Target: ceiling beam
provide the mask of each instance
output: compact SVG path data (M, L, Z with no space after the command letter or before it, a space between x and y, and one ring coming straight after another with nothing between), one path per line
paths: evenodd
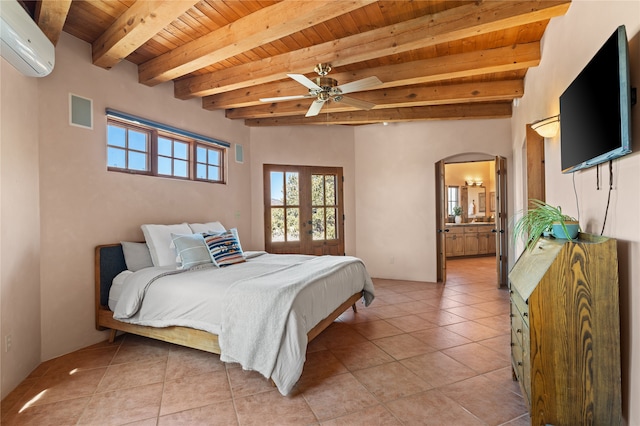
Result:
M37 24L54 46L57 44L72 2L71 0L64 0L50 1L41 0L36 2L35 8L34 19Z
M349 125L358 125L385 122L389 123L396 122L435 120L487 119L502 118L511 118L512 106L511 102L501 102L499 103L485 103L429 106L417 107L335 113L321 113L315 117L290 117L249 119L245 120L245 125L253 127L311 125L334 125L338 124Z
M93 64L108 69L120 62L170 24L200 0L168 0L160 1L138 0L129 8L101 35L92 44L92 56Z
M507 80L492 82L458 84L454 85L421 87L416 86L367 91L347 95L356 99L376 104L375 110L383 109L476 102L510 101L515 98L522 97L524 89L524 80ZM304 115L314 99L306 99L299 101L282 102L235 109L226 110L226 117L232 119L244 119ZM331 102L326 110L333 113L357 110L353 107L339 102Z
M266 7L199 38L139 65L139 82L148 85L153 85L173 79L248 51L265 44L295 33L312 26L370 4L377 0L323 1L311 1L285 0L272 6Z
M372 76L376 76L385 82L376 89L388 88L414 84L432 83L437 81L524 69L538 65L540 61L540 42L534 42L500 48L456 54L386 66L332 74L331 77L341 82L352 81ZM271 97L298 94L306 94L305 89L293 80L286 80L237 90L204 97L202 102L203 108L208 110L238 108L264 104L258 100L264 97Z
M467 4L437 13L317 45L207 74L183 79L175 82L174 91L176 97L183 99L198 96L204 96L261 84L282 79L286 73L305 73L312 69L317 62L329 62L336 67L435 45L539 21L543 21L566 13L570 4L570 0L551 0L547 1L527 1L483 2Z

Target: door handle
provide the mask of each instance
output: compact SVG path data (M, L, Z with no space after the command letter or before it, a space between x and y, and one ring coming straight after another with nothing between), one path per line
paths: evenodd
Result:
M437 233L438 231L438 233L449 232L449 229L447 228L443 229L445 230L441 229L438 229Z
M496 229L492 229L491 233L492 232L493 233L497 233L498 231Z

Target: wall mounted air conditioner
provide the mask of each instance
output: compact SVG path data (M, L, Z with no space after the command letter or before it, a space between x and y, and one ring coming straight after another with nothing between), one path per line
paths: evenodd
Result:
M15 0L0 0L0 55L24 75L35 77L43 77L49 74L53 69L55 61L55 50L53 45L22 6Z

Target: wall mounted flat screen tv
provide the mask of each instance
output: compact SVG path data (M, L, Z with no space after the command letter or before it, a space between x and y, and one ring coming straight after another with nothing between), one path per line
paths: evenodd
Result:
M562 173L569 173L596 165L622 156L631 152L631 95L628 45L625 26L620 26L605 43L560 97L561 161Z

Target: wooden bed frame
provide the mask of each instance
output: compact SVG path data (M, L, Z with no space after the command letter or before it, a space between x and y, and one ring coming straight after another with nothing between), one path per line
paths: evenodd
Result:
M131 324L119 321L113 318L113 313L108 306L109 289L115 276L126 269L126 265L121 244L98 245L95 250L95 312L96 330L110 329L109 342L114 342L117 331L130 333L213 353L220 354L220 348L218 342L218 335L204 331L180 326L175 326L160 328ZM362 296L362 292L358 292L350 297L328 316L307 333L308 341L314 339L350 306L356 311L356 303Z

